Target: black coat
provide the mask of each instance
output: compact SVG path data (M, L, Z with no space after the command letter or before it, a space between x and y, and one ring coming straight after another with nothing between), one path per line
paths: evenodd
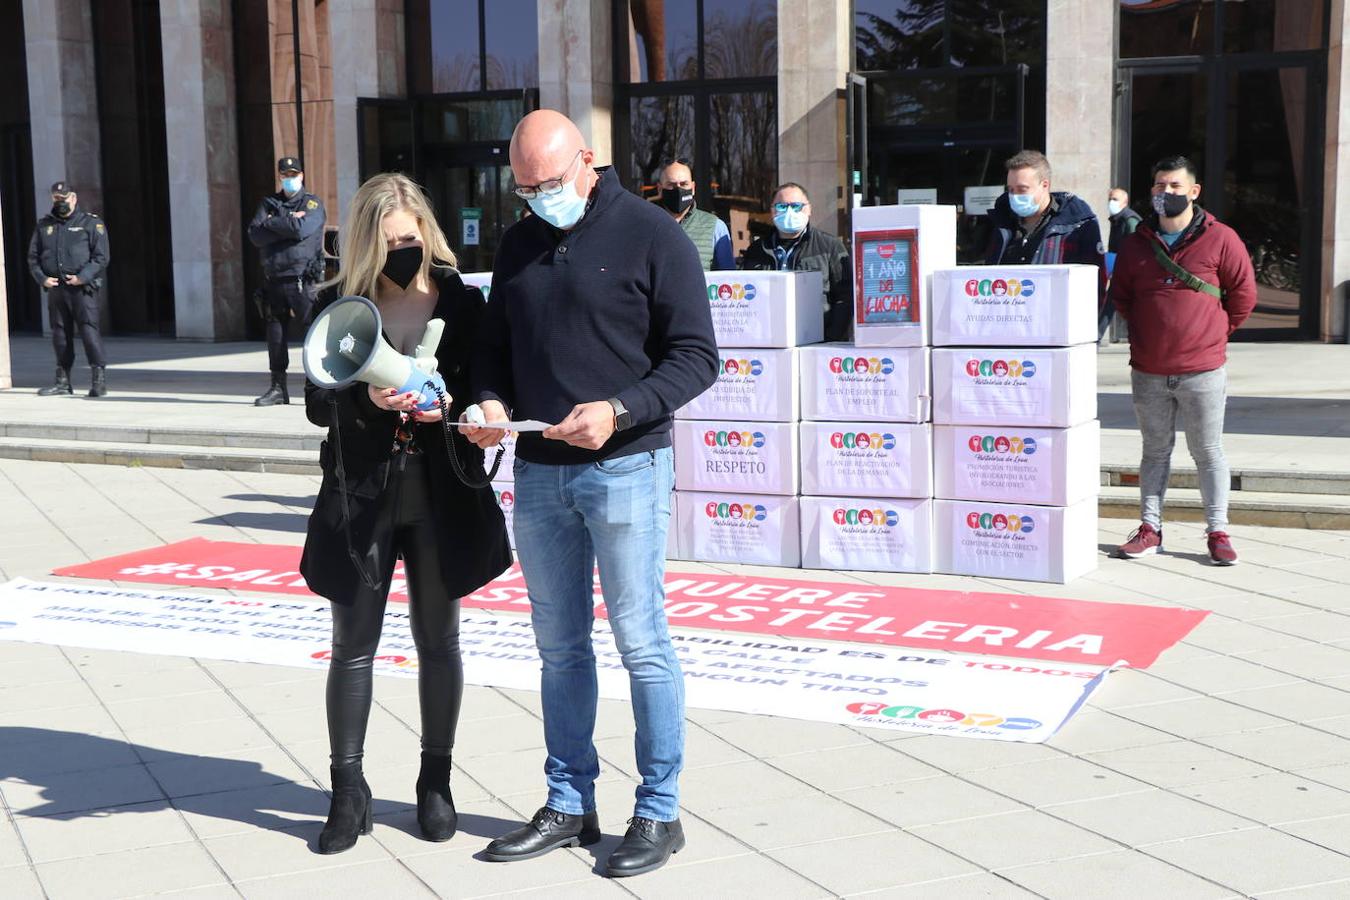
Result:
M69 217L63 219L51 214L43 216L39 221L30 242L28 260L30 274L40 285L47 277L78 276L87 292L101 287L104 273L109 263L109 242L105 223L96 215L77 208Z
M247 229L248 238L259 249L264 275L269 279L291 279L309 276L308 280L320 278L325 211L322 201L315 195L301 191L289 199L283 191L264 198ZM302 210L306 215L299 217L291 215Z
M309 521L300 571L312 591L337 603L351 603L363 581L348 553L335 460L339 433L346 477L353 546L371 570L377 549L389 547L389 534L376 532L384 496L396 488L401 459L390 453L400 414L375 407L363 382L336 390L320 388L307 380L305 387L306 413L311 422L329 430L319 456L324 477ZM449 597L462 597L478 589L506 570L512 562L503 515L490 488L468 488L452 472L439 422L416 425L416 442L427 455L441 556L450 580L445 587ZM470 401L468 361L486 302L478 288L465 287L458 274L450 270L432 270L439 294L434 316L447 322L436 356L451 399L451 421L456 420ZM458 455L471 479L482 479L484 454L455 431L454 439ZM331 288L321 294L315 307L315 314L338 298ZM372 577L384 580L384 570L371 571Z
M798 238L787 258L787 271L819 271L822 275L824 318L824 341L847 341L853 316L853 284L849 253L842 240L835 236L808 225L804 234ZM770 235L758 239L748 247L742 257L740 266L741 270L779 270L780 266L775 251L782 243L776 228Z

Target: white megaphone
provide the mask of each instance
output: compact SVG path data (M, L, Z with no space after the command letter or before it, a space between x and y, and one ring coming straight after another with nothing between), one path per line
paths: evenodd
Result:
M436 372L437 362L435 355L445 324L443 319L430 319L413 357L401 354L383 339L380 311L368 298L346 295L330 305L315 318L305 337L302 357L305 372L310 381L322 388L338 389L358 381L380 388L397 388L399 393L413 392L422 395L416 409L426 411L439 407L439 394L449 400L442 377Z

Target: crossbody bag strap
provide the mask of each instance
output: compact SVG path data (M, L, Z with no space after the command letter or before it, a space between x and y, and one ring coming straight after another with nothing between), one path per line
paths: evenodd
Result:
M1198 277L1184 268L1168 255L1161 245L1156 242L1151 242L1155 258L1162 267L1193 290L1207 294L1217 299L1223 300L1224 290Z

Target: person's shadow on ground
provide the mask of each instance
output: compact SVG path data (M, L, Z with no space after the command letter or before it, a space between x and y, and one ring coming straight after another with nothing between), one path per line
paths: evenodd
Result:
M8 805L13 814L63 820L153 812L172 807L187 813L232 821L292 835L317 852L317 838L327 814L330 794L312 784L294 782L249 760L184 754L140 745L115 738L39 728L0 726L0 791L6 782L19 782L38 788L42 803L17 802L19 791L6 790ZM377 822L421 838L411 803L385 803L375 798ZM491 840L518 826L519 822L488 816L460 813L458 831Z

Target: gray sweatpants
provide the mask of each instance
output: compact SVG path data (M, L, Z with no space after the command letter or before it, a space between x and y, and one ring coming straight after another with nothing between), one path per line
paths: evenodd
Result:
M1175 444L1177 413L1181 413L1189 450L1198 470L1199 484L1209 532L1226 530L1230 476L1222 445L1226 397L1226 370L1222 367L1207 372L1168 376L1132 371L1132 397L1143 444L1140 474L1141 520L1157 529L1161 529L1163 500L1170 474L1171 455Z

